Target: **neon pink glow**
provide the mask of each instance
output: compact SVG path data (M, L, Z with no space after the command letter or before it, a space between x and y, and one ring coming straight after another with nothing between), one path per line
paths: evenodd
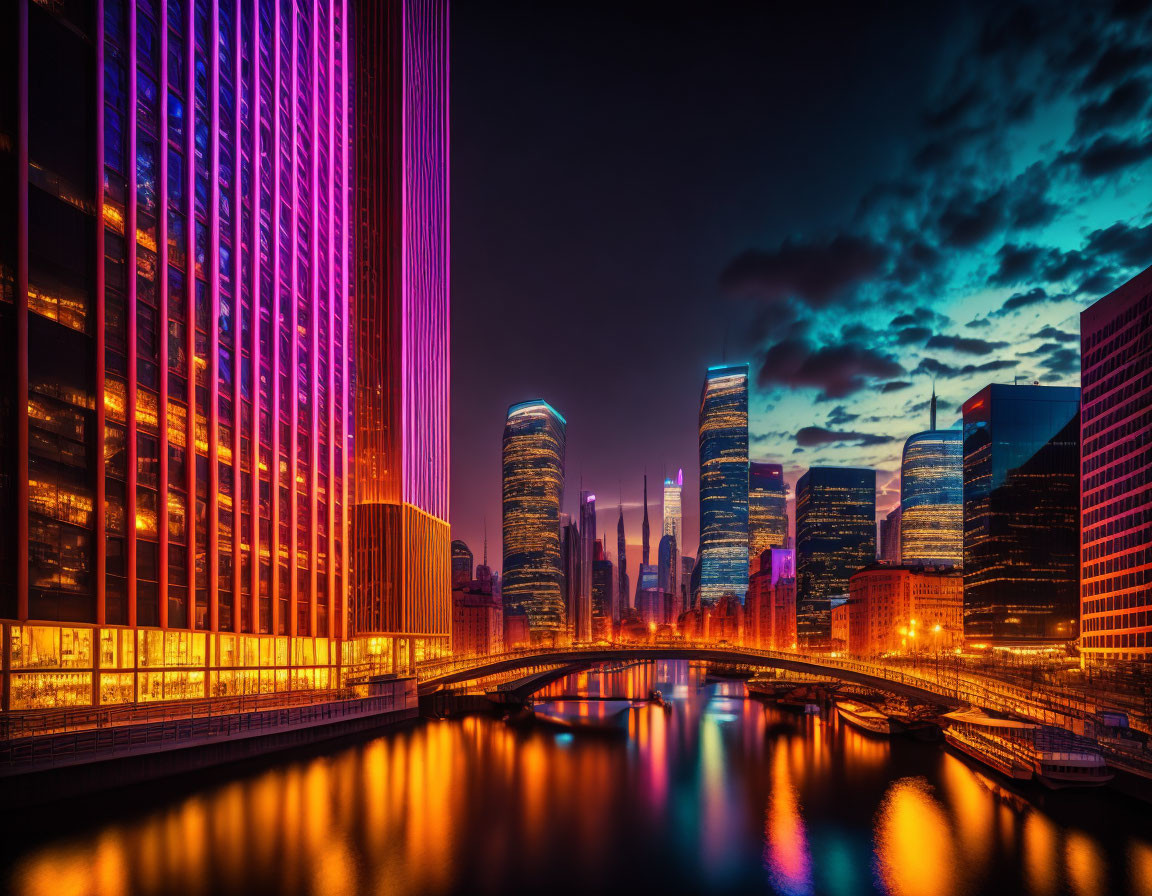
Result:
M448 13L444 0L405 0L403 8L403 126L402 365L404 500L441 519L448 519L449 330Z

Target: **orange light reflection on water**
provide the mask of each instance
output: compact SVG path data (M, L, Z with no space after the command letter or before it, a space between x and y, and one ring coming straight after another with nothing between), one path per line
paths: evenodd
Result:
M797 794L792 782L788 753L779 748L773 753L772 762L771 787L765 825L765 861L773 887L787 896L798 896L812 892L811 862L806 831Z
M879 811L876 826L876 847L879 873L887 890L895 896L948 896L956 891L956 882L953 875L956 864L952 833L946 814L929 787L922 779L905 778L897 781L890 788Z

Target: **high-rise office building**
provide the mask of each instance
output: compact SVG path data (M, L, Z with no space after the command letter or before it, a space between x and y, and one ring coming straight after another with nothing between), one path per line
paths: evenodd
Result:
M353 88L358 83L347 4L40 2L19 0L0 12L0 44L11 78L0 121L0 370L0 617L11 622L4 644L4 709L213 696L334 683L340 640L348 635L349 552L350 282L357 268L353 252ZM444 169L447 131L404 131L429 173ZM418 81L403 88L414 96L442 72L417 59ZM431 29L420 46L443 53L447 33ZM439 465L424 460L430 489L446 484ZM448 592L448 539L445 527L441 553L445 606ZM429 5L423 20L434 26L440 5Z
M579 528L568 513L560 513L560 560L562 572L561 587L565 610L564 622L567 641L576 640L581 592L581 555L582 547Z
M880 536L879 540L878 561L886 565L900 565L901 513L901 508L898 503L879 523Z
M596 520L595 495L583 490L580 495L579 512L579 547L578 564L579 588L576 606L576 615L569 622L576 640L590 641L592 637L592 615L593 567L595 555L596 535Z
M591 596L591 638L596 639L606 639L611 637L613 622L613 577L614 571L612 562L608 560L601 541L596 540L592 563Z
M648 512L647 489L647 478L645 473L643 481L643 510L642 533L642 564L648 565L650 561L650 530Z
M451 615L448 506L449 410L448 12L445 0L394 0L384 3L362 3L355 17L356 50L355 157L355 273L355 412L353 529L355 584L353 596L356 632L374 636L364 644L391 653L394 671L448 651ZM311 285L300 300L303 309L325 294L334 265L323 245L308 264L287 268L298 291L310 277ZM296 188L290 207L292 220L280 235L291 243L303 218L321 218L324 210ZM291 401L303 404L315 381L307 375L304 358L323 359L323 349L315 340L299 346L301 360ZM326 85L315 82L295 94L304 122ZM310 143L318 159L337 154L333 132L313 132ZM300 453L316 426L291 430L291 445ZM294 43L307 43L319 23L306 30L294 19ZM325 183L318 166L313 166L315 183Z
M875 470L834 467L811 467L797 482L796 524L797 620L799 638L803 644L816 645L825 643L830 637L830 599L847 592L849 578L858 570L874 562L876 553Z
M503 557L502 588L503 604L506 609L526 611L533 637L555 637L565 629L566 609L561 585L562 571L560 556L560 510L564 489L565 419L545 401L538 399L512 405L509 409L503 437L502 478L503 512Z
M964 582L965 637L1000 642L1075 639L1078 627L1079 433L1079 388L991 384L963 404Z
M473 555L466 543L461 540L453 540L450 545L451 551L451 569L452 585L454 589L466 585L472 581L473 573Z
M700 572L700 600L713 604L724 592L733 592L742 598L748 586L748 491L749 487L748 432L748 365L710 367L702 390L699 417L700 506L700 544L697 562Z
M626 543L622 501L619 507L619 513L617 529L617 591L614 610L614 621L619 621L621 617L631 607L630 600L629 580L627 572Z
M1082 389L1081 436L1081 651L1091 659L1148 659L1152 652L1152 514L1152 326L1152 271L1151 267L1081 313Z
M934 390L931 398L930 429L910 436L904 444L901 467L900 540L899 563L915 566L938 566L961 567L963 562L963 435L960 430L936 430L936 396Z
M679 554L682 549L682 504L683 470L679 469L675 480L667 477L664 482L663 503L663 536L672 536L674 544L675 553ZM672 563L669 574L668 590L676 596L680 592L680 566L678 562Z
M658 571L658 587L666 593L675 594L675 574L679 565L679 560L675 537L670 534L666 534L661 537L658 547L657 565Z
M748 517L749 535L749 571L758 568L760 556L765 549L785 546L788 537L787 504L787 495L782 465L751 461L749 468Z

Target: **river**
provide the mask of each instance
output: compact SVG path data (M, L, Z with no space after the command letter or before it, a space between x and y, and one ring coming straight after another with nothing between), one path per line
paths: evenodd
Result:
M3 820L0 887L19 896L178 896L182 894L325 894L628 893L933 894L1152 894L1152 809L1109 791L1049 793L1038 785L1014 788L938 745L866 736L834 718L798 715L747 697L741 682L707 683L703 668L683 662L661 662L571 676L548 687L550 697L645 696L653 686L672 698L671 712L651 704L625 710L617 734L509 724L486 715L426 722L305 754L283 754L253 768L201 775L135 791L62 804ZM559 714L595 715L603 703L565 700Z

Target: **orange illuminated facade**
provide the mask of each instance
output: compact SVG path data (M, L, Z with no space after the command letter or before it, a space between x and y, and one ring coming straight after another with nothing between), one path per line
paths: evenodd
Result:
M849 600L838 609L841 615L840 638L844 640L843 615L847 616L847 649L854 656L872 656L887 654L933 653L952 650L963 644L963 575L953 570L927 570L916 567L896 567L876 565L857 572L849 579Z
M794 550L775 547L763 550L757 558L758 562L750 578L745 603L745 645L767 649L784 650L793 649L797 639L796 622L796 588L794 568Z

